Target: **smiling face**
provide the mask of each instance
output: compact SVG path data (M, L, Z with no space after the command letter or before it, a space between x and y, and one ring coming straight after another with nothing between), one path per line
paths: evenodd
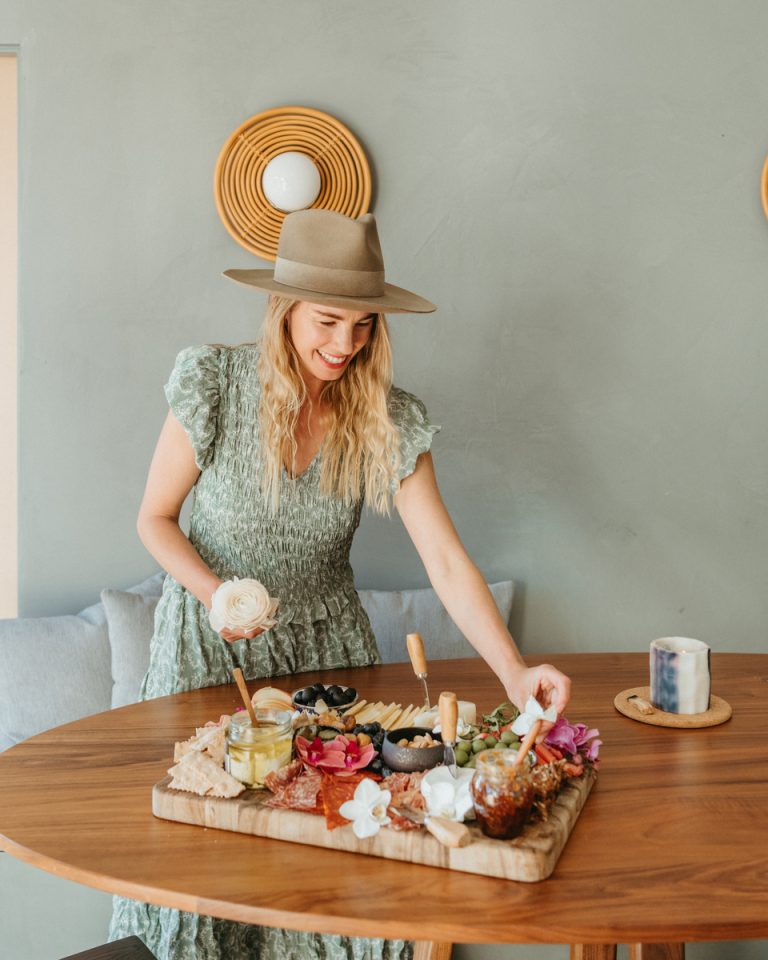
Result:
M300 362L302 376L309 390L320 389L329 382L340 379L352 360L368 343L372 335L376 314L362 311L353 311L299 300L291 309L287 316L288 332Z

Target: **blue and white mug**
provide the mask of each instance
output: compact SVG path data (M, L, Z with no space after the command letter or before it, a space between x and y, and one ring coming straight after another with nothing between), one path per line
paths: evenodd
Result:
M703 713L709 709L711 684L710 659L711 652L708 645L696 639L677 637L668 637L655 640L650 644L650 700L657 709L676 714L692 714Z

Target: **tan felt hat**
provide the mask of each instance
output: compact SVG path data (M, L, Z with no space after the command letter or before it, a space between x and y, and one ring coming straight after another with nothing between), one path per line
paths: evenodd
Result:
M287 214L282 224L274 270L264 269L227 269L224 276L275 295L354 310L367 310L384 313L428 313L437 309L433 303L409 291L385 282L384 264L375 220L372 214L365 214L355 219L325 209L313 208Z

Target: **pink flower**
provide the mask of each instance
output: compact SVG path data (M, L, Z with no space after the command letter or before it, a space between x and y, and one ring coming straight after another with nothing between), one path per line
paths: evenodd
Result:
M559 749L572 756L581 753L587 760L596 761L602 741L594 738L599 737L599 730L594 728L588 729L584 723L571 724L566 718L560 717L545 736L545 742Z
M308 765L339 776L348 776L368 766L376 755L376 751L370 744L361 749L356 742L348 740L341 734L331 741L323 741L317 736L311 742L300 736L295 738L296 749L301 759Z

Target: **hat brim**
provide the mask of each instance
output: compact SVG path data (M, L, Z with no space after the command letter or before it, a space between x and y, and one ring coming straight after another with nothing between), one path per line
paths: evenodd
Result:
M225 276L237 282L249 285L268 293L293 299L354 310L368 310L379 313L430 313L437 309L435 304L407 290L385 282L385 291L382 296L363 298L331 295L284 284L274 281L274 270L248 269L229 269L224 271Z

